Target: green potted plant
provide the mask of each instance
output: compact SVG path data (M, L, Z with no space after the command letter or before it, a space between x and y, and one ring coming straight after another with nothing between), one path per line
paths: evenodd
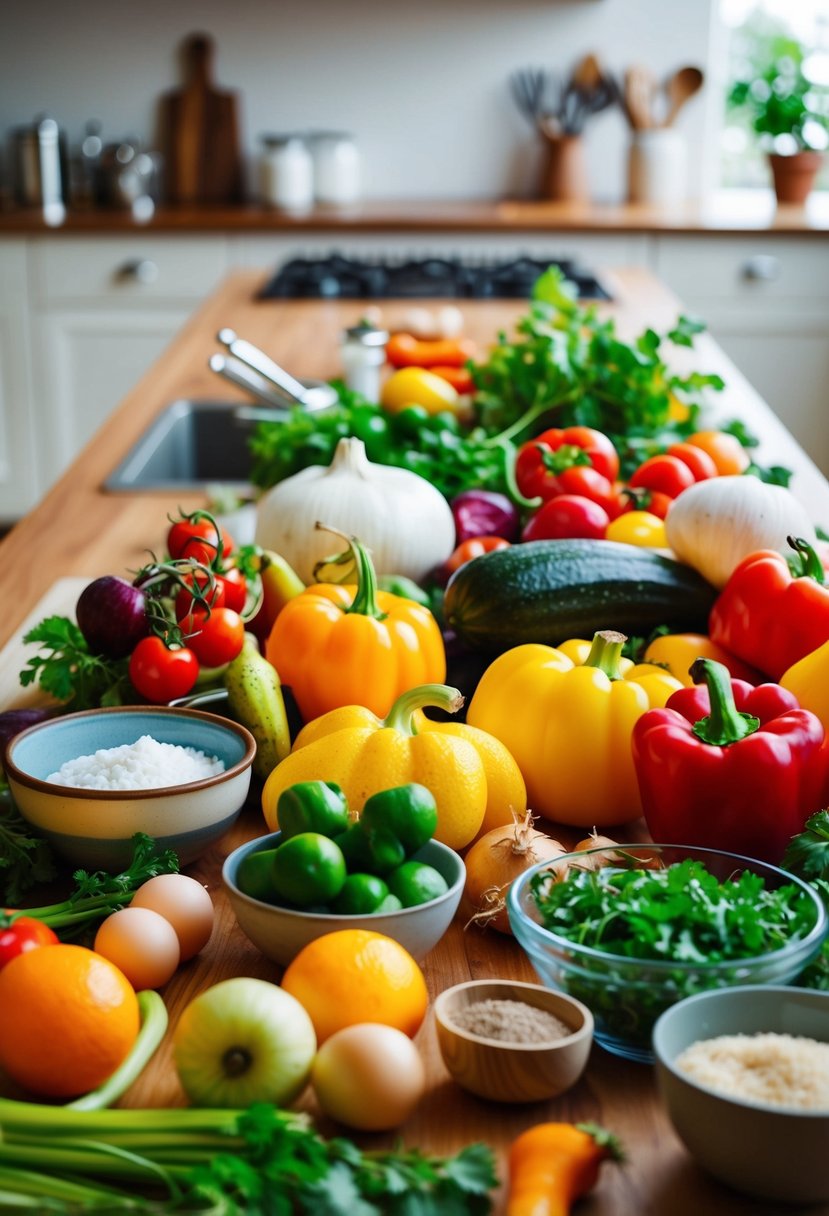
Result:
M822 150L826 145L829 126L829 90L810 79L804 68L804 49L791 38L777 37L771 41L769 60L732 84L728 97L729 107L747 113L768 155L778 202L801 204L807 199L822 161Z

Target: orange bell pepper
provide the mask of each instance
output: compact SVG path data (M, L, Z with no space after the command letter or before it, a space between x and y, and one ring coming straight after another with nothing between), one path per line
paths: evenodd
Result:
M445 681L446 659L441 630L429 609L407 598L378 590L375 571L367 550L357 538L347 538L357 566L357 586L323 583L310 586L283 606L266 641L265 656L291 689L305 723L337 707L360 704L383 718L400 694L416 686Z

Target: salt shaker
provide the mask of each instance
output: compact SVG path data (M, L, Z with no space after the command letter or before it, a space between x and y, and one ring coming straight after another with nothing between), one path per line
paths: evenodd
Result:
M298 134L262 136L264 150L261 161L261 182L263 201L282 210L299 211L310 208L313 201L313 160L304 139Z
M349 134L338 132L319 132L311 136L314 171L314 195L318 203L341 206L351 205L359 200L361 193L361 157L353 139Z
M343 332L342 359L346 383L349 389L358 393L371 402L378 403L380 394L381 370L385 362L385 346L389 339L389 333L364 320Z

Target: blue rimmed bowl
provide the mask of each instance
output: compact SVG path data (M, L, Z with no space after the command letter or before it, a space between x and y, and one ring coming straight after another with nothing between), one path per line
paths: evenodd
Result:
M681 999L708 989L755 984L786 984L794 980L819 951L829 927L826 912L815 888L775 866L735 854L682 846L619 844L612 849L600 848L572 854L533 867L512 883L507 898L510 926L544 984L574 996L590 1008L595 1018L595 1041L612 1053L643 1062L653 1062L652 1029L660 1014ZM702 862L720 882L745 870L762 876L768 890L791 884L801 889L814 911L813 925L804 935L790 940L779 948L753 957L714 963L664 961L617 955L579 944L544 927L532 890L534 875L547 871L557 878L571 862L583 866L591 858L609 866L629 868L643 863L664 867L690 858Z
M162 706L104 708L67 714L38 723L15 736L6 747L4 766L10 789L20 813L71 863L89 868L118 871L130 863L133 835L139 831L153 837L161 848L174 848L182 865L188 864L224 835L237 818L247 796L256 744L249 731L231 720L198 710ZM223 760L225 771L206 779L141 790L98 790L59 785L46 780L69 760L136 741L146 734L163 743L195 748Z

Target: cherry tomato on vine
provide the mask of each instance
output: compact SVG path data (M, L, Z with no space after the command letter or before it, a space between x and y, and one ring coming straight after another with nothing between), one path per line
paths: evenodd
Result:
M549 497L555 497L562 494L581 496L596 502L612 516L615 509L615 497L613 483L591 466L587 465L578 465L567 469L555 476L554 480L558 489Z
M238 613L244 609L247 597L247 581L243 573L234 566L227 570L216 574L216 584L223 589L223 603L215 606L224 606Z
M662 492L641 487L632 489L628 487L622 487L617 502L615 512L610 512L613 518L632 511L646 511L662 520L666 517L668 510L674 501L672 497Z
M168 648L161 637L152 635L141 640L132 652L128 668L130 680L138 693L152 703L162 704L187 695L194 687L199 671L199 663L193 650L185 646Z
M41 921L33 917L19 916L4 925L3 921L10 913L6 910L0 920L0 970L14 958L21 954L33 949L58 943L59 939L52 929Z
M717 466L711 455L702 448L689 443L677 443L670 446L667 450L667 454L676 457L688 466L697 481L705 480L718 476Z
M523 530L522 541L577 538L603 539L610 520L607 512L597 503L587 498L575 495L559 495L543 504L528 521Z
M221 607L225 605L226 590L225 584L217 574L212 590L209 586L209 580L206 574L195 572L183 576L186 587L182 587L176 595L175 604L176 619L180 621L191 612L199 609L202 605L187 588L191 588L195 586L199 588L212 609Z
M635 488L640 487L666 494L673 499L696 482L695 477L689 466L677 457L663 454L648 458L639 467L630 478L630 485Z
M482 536L470 538L459 544L444 564L444 571L452 573L466 563L474 558L499 549L510 547L510 542L499 536Z
M607 529L605 539L612 541L646 547L668 548L664 520L647 511L635 510L625 513L612 520Z
M194 611L180 622L187 636L187 647L192 650L199 662L205 667L218 667L232 661L241 651L244 640L244 622L238 613L226 607L221 607L211 611L209 615L201 610Z
M168 531L167 545L170 556L175 559L189 558L208 566L212 565L217 558L219 538L221 534L224 557L233 551L233 540L224 529L218 529L208 520L185 520L175 522Z
M618 475L619 467L618 455L610 439L599 431L583 426L564 428L550 428L520 447L516 458L515 475L519 490L527 498L541 497L546 499L561 491L556 484L556 477L567 469L578 467L591 467L612 483Z

